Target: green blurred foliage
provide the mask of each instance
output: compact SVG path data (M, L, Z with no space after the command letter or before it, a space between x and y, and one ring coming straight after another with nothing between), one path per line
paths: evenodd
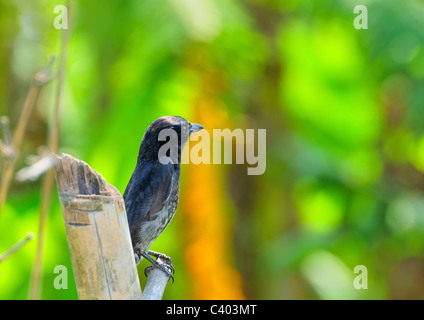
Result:
M103 1L75 1L71 37L67 54L66 77L62 114L60 150L85 161L123 192L134 167L140 142L146 128L155 119L164 115L179 115L195 122L205 112L199 100L212 96L219 104L216 115L229 117L232 128L267 128L267 163L265 175L247 177L245 165L217 165L222 175L223 202L228 208L219 220L230 233L225 255L239 273L245 297L264 299L424 299L424 195L424 19L424 3L418 0L366 1L369 19L368 30L356 30L353 25L355 1L259 0L175 0ZM0 0L0 114L9 116L15 129L33 73L43 67L51 54L60 56L61 31L53 27L54 7L62 3L53 0L19 1ZM42 299L77 299L60 206L55 193L48 218L43 259ZM41 182L37 181L23 183L13 182L0 217L0 252L5 251L29 231L38 231ZM175 285L167 287L165 298L181 299L198 297L192 291L195 278L185 266L197 261L183 256L182 249L190 244L185 240L186 227L180 207L173 222L155 244L155 249L172 256L177 272ZM37 241L33 241L0 264L0 299L27 299ZM56 88L54 82L45 88L28 127L16 169L26 166L24 159L45 144ZM66 265L69 271L69 290L56 290L53 286L55 265ZM365 265L368 270L368 290L356 290L353 286L356 265ZM184 179L191 166L183 166L181 195L185 191ZM146 282L141 272L147 264L139 268L142 285ZM198 181L199 187L211 181ZM196 192L184 196L196 198Z

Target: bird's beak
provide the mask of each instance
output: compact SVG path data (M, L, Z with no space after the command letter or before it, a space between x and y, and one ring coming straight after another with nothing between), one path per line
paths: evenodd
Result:
M189 134L191 134L199 131L203 129L203 126L202 126L198 124L193 123L192 122L191 127L189 131Z

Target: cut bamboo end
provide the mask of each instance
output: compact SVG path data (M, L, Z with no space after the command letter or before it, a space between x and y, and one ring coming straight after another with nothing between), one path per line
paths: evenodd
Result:
M133 252L123 198L116 188L105 181L103 177L84 162L64 153L59 159L56 169L56 175L58 190L65 226L75 280L79 299L142 299L142 295Z

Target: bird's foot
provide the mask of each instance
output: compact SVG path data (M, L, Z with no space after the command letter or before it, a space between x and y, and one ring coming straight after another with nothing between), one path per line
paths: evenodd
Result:
M154 252L153 256L156 256L156 254L163 255L163 256L165 263L161 263L156 260L155 260L149 256L150 252L153 252L151 251L147 252L143 252L142 255L145 258L150 262L152 263L152 267L147 267L144 272L145 276L148 277L148 273L153 269L151 268L157 268L161 270L167 274L172 280L172 283L174 283L174 276L173 278L174 269L171 262L171 259L165 255L155 252ZM162 259L162 256L157 256L158 259Z
M171 270L172 274L175 274L175 270L172 264L172 261L170 257L162 253L157 252L149 250L147 253L152 256L156 258L156 260L162 260Z

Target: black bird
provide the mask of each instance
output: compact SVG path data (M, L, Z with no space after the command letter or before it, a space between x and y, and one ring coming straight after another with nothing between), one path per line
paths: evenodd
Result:
M137 265L144 258L151 262L153 266L159 268L168 274L173 279L172 275L165 266L149 256L163 259L173 272L173 267L170 258L163 254L149 250L150 246L165 229L173 217L177 208L179 197L179 187L181 152L190 134L203 129L201 125L190 123L181 117L173 116L166 116L155 120L148 128L142 140L135 169L123 195L135 258ZM163 129L170 129L174 131L174 135L179 140L172 144L172 138L164 139L159 132L169 133ZM168 163L162 160L164 156L168 157ZM164 149L168 151L163 154Z

